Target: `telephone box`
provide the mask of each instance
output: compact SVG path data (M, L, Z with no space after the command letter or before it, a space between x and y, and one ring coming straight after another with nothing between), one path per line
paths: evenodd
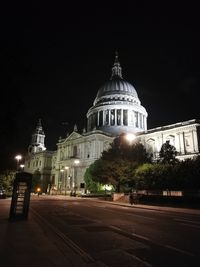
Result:
M11 203L9 219L12 220L20 220L27 219L28 215L30 199L31 188L32 182L32 174L24 172L18 172L20 173L16 173L16 174L13 187L12 199Z

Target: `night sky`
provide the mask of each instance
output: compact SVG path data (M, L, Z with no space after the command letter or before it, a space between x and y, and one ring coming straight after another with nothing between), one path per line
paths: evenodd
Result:
M111 69L114 61L115 49L119 54L119 59L122 69L123 78L131 83L135 88L143 105L148 113L148 129L199 117L200 64L199 15L197 6L167 5L166 1L159 6L140 1L140 6L133 1L120 3L110 1L106 3L93 1L93 6L85 1L81 4L75 0L73 6L66 1L62 4L56 1L52 2L38 1L26 3L13 1L1 7L1 24L0 51L1 69L0 138L0 169L11 167L15 164L14 156L18 153L25 153L31 140L31 136L36 126L38 119L41 118L46 137L45 142L47 149L55 150L59 136L63 137L72 130L75 122L81 132L86 124L86 113L92 105L98 90L111 76Z

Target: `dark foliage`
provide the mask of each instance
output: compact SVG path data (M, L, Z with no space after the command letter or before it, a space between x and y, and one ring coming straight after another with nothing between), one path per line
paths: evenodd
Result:
M159 162L166 164L166 163L171 164L173 164L177 162L178 160L176 158L177 153L176 148L172 145L170 145L169 141L166 141L162 146L160 151L159 154L160 159Z

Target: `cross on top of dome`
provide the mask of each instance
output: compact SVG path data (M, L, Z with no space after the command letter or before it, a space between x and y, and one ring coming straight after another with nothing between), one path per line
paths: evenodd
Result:
M122 69L119 62L118 57L118 53L116 50L115 55L115 60L114 64L112 68L112 72L111 81L114 77L118 77L122 79Z

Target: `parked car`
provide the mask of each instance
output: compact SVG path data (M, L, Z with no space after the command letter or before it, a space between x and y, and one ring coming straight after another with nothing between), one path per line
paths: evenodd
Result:
M6 198L6 194L4 189L0 188L0 199L5 199Z

